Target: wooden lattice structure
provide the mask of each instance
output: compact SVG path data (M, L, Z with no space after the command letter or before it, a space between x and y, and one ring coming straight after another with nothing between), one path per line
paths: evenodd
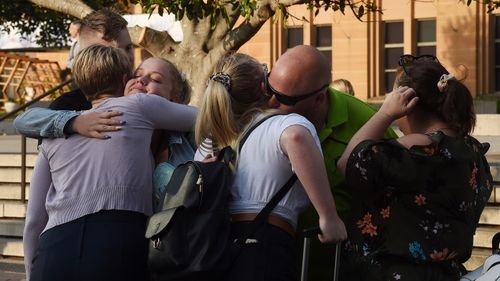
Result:
M59 76L61 70L58 63L46 60L42 60L25 56L2 53L0 53L0 102L11 101L21 104L34 98L55 87L61 83ZM57 95L68 89L62 89L60 93L55 93Z

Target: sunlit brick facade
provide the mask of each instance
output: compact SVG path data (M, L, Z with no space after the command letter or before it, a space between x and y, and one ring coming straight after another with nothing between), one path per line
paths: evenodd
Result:
M455 0L418 1L378 0L378 5L382 8L383 14L371 14L364 17L362 22L356 19L349 10L345 15L322 11L316 16L304 6L295 6L290 8L290 12L294 17L289 18L286 29L283 21L268 21L256 35L239 50L254 56L258 59L271 65L288 47L301 43L315 46L332 59L332 79L342 78L350 80L354 87L358 98L365 100L377 100L392 87L397 60L401 54L434 54L449 71L460 77L465 76L464 65L467 70L466 84L474 96L491 94L500 91L500 14L487 14L485 6L475 2L469 7ZM297 20L305 17L309 22Z

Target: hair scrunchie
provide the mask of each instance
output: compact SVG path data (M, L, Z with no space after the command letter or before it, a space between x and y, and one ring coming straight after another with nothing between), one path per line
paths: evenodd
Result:
M231 89L231 77L227 74L220 72L219 72L210 76L210 80L218 82L222 84L226 88L229 93Z
M450 79L454 79L454 75L452 74L443 74L440 78L437 84L437 86L439 90L441 93L446 89L448 82Z

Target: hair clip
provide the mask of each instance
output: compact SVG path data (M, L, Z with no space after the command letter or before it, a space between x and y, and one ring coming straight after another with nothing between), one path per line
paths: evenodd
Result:
M437 86L439 90L440 93L444 92L444 91L447 86L447 84L449 80L454 78L454 75L452 74L443 74L440 78L437 84Z
M219 72L210 76L210 80L218 82L224 85L228 92L231 90L231 79L229 75L221 72Z

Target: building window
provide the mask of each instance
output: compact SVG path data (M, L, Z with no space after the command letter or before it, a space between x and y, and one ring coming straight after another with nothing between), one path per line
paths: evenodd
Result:
M318 50L325 55L325 56L328 60L331 66L332 60L332 29L331 25L323 25L321 26L316 26L315 29L315 45Z
M500 16L496 16L495 19L495 28L494 53L495 59L494 70L495 92L499 92L500 90Z
M433 18L432 20L421 20L417 22L417 55L422 55L427 54L436 56L436 22Z
M384 25L385 37L383 41L384 43L384 79L385 93L380 93L383 94L388 93L392 91L398 65L399 58L403 53L404 49L403 22L386 22Z
M303 27L301 26L299 27L290 27L286 28L286 33L287 37L286 48L291 48L298 45L302 45L304 36L303 35Z

